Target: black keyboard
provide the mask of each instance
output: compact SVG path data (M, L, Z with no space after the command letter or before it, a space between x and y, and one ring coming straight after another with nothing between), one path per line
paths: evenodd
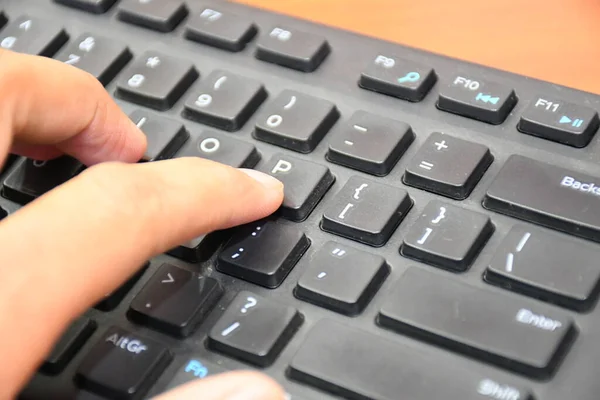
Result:
M98 78L150 140L143 162L193 155L237 167L256 168L280 179L286 184L284 204L275 215L248 225L199 237L151 260L137 274L71 325L22 394L23 399L147 398L188 381L230 370L250 368L265 372L280 382L293 400L352 399L411 400L595 400L599 398L600 312L597 308L600 267L600 142L597 136L600 100L598 96L264 11L216 0L3 0L1 7L0 47L54 58L86 70ZM82 171L79 162L62 157L49 163L17 158L3 176L1 208L8 214Z

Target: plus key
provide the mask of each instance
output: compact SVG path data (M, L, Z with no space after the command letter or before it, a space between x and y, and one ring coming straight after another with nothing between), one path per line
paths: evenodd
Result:
M466 199L483 175L493 160L493 157L486 146L461 139L435 131L426 141L408 165L403 178L405 184L459 200Z

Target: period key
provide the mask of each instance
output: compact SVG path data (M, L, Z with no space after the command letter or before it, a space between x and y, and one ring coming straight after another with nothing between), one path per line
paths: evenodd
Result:
M566 102L556 98L543 95L545 96L537 96L524 111L519 121L518 128L521 132L575 147L585 147L591 140L598 129L600 122L597 112L589 107Z
M437 104L439 109L466 117L496 125L502 123L506 118L517 102L517 98L513 89L498 83L484 80L478 77L474 77L466 75L456 75L446 86L441 88Z

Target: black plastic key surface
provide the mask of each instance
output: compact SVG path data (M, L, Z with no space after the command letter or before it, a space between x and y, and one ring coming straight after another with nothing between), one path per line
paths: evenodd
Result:
M185 269L169 264L163 264L135 297L130 306L129 312L130 318L134 321L179 337L187 337L194 331L212 309L223 294L223 290L219 282L212 278L203 276Z
M464 271L470 266L495 229L487 215L437 200L432 200L426 206L417 220L410 228L404 239L400 251L402 255L439 267L456 271Z
M331 51L331 47L325 38L316 34L301 31L282 26L274 26L264 33L257 43L255 55L260 60L279 65L304 72L311 72L317 69Z
M535 227L518 224L512 228L496 251L495 255L485 271L484 278L489 283L520 293L579 311L589 310L597 300L600 289L600 269L596 263L600 254L599 245L565 235L549 232Z
M243 50L247 44L252 40L258 31L256 25L251 21L245 18L235 14L212 8L204 8L203 10L192 15L186 25L185 37L190 40L226 50L237 52Z
M6 15L3 10L0 10L0 29L4 27L8 22L8 19Z
M53 375L61 372L90 337L95 330L97 325L95 321L86 317L81 317L72 322L55 345L49 355L46 356L45 360L40 369L43 373Z
M275 145L303 153L311 153L339 118L340 114L333 102L290 90L284 90L275 98L266 104L256 118L256 126L253 134L255 138Z
M224 239L224 231L217 231L206 235L201 235L178 246L167 251L167 253L177 258L193 263L195 263L208 260L215 252Z
M67 41L69 37L63 27L57 22L27 15L23 15L11 21L0 33L0 48L26 54L52 57Z
M106 397L118 399L139 399L143 397L154 383L156 378L161 374L172 359L170 351L162 344L146 337L119 327L111 327L101 335L96 343L85 357L77 370L76 380L82 388Z
M405 123L363 111L356 111L349 120L335 130L329 139L329 149L326 157L329 161L378 176L388 175L400 158L406 151L413 141L415 136L410 126Z
M99 36L89 32L83 34L76 38L68 45L61 50L55 57L58 60L83 70L91 74L105 86L113 80L117 75L133 57L131 52L127 46L114 39L103 36Z
M237 228L236 232L226 245L217 260L217 267L219 271L268 288L275 288L279 286L310 245L310 241L298 226L290 225L275 221L259 221Z
M323 230L373 246L381 246L385 244L396 228L404 218L412 206L412 201L406 190L353 175L329 203L323 215L321 226Z
M278 301L262 297L247 291L242 291L235 297L219 320L208 334L208 347L255 365L263 367L270 366L301 325L304 317L297 310Z
M440 93L437 103L437 107L442 110L485 122L492 124L501 124L506 118L516 104L518 99L513 89L495 82L488 81L478 76L460 74L452 77L446 85L440 88Z
M267 97L267 93L262 84L256 80L240 76L224 70L215 70L205 79L198 89L191 93L186 102L183 116L200 123L228 131L237 131L242 127Z
M289 156L283 153L277 153L268 161L257 169L276 178L284 184L284 199L281 208L281 215L288 219L295 221L304 221L334 183L335 178L328 168L323 165Z
M54 0L55 2L71 7L83 10L89 12L97 14L101 14L106 12L115 4L117 0Z
M513 155L506 162L488 189L483 202L484 207L491 210L535 223L594 241L600 242L600 178L581 172L572 170L518 155Z
M390 268L383 257L352 248L333 241L328 241L311 258L302 261L304 273L298 282L294 292L297 297L308 302L348 315L360 314L378 290L389 273Z
M106 312L114 310L121 303L124 298L131 290L144 273L150 264L151 263L147 262L131 276L120 286L116 289L110 293L106 294L103 299L96 303L94 307L98 310Z
M389 56L378 54L367 66L361 74L359 81L359 87L413 102L421 101L425 97L437 80L437 76L432 68L423 64L408 60L395 56Z
M378 316L378 323L385 327L481 360L539 379L547 379L553 375L577 335L577 330L570 315L560 310L536 301L506 293L479 288L466 283L412 266L404 272L384 304Z
M426 140L407 166L403 179L405 184L458 200L467 198L493 161L493 157L489 149L483 144L468 141L439 132L434 132Z
M2 194L5 197L15 202L23 205L32 201L58 186L64 183L76 175L83 169L83 165L74 158L63 156L56 159L47 161L40 161L28 159L21 159L6 177L3 183Z
M206 360L204 356L200 355L196 356L192 355L190 356L186 356L183 362L165 389L165 392L192 381L206 378L218 374L223 373L227 371L224 367L212 362Z
M292 360L288 373L292 379L324 390L334 395L353 400L396 400L400 399L423 400L443 399L464 400L533 400L530 389L497 377L486 375L475 367L468 369L442 363L435 354L426 353L353 327L327 319L321 319L311 329Z
M133 122L145 134L147 141L147 147L142 159L144 161L156 161L171 158L183 145L189 139L189 134L181 122L176 120L143 110L139 109L128 115Z
M139 56L122 74L118 81L116 95L125 100L147 107L162 111L170 109L199 76L198 72L191 62L153 51L147 51Z
M575 147L584 147L589 144L598 129L600 122L598 114L595 110L585 106L566 102L555 97L543 95L539 95L533 99L523 113L518 124L518 129L522 132Z
M122 21L161 32L171 32L188 14L188 9L184 0L123 0L118 9L118 18Z
M200 157L231 166L237 168L253 168L261 158L255 146L247 142L242 141L220 133L209 131L205 131L194 139L188 141L176 155L176 157Z

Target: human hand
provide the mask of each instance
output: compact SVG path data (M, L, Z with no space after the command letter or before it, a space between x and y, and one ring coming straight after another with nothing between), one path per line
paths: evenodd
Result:
M149 258L205 233L249 222L267 216L278 208L283 198L283 188L280 182L256 171L239 170L198 158L188 158L140 164L134 164L145 152L146 138L118 107L100 84L91 76L75 68L53 60L1 51L0 59L0 163L10 151L41 160L65 154L75 157L90 167L73 179L34 201L0 222L0 277L0 353L6 362L0 363L0 399L14 398L34 373L70 322L122 283ZM269 378L254 372L234 372L181 386L159 399L248 400L280 400L284 398L283 390Z

